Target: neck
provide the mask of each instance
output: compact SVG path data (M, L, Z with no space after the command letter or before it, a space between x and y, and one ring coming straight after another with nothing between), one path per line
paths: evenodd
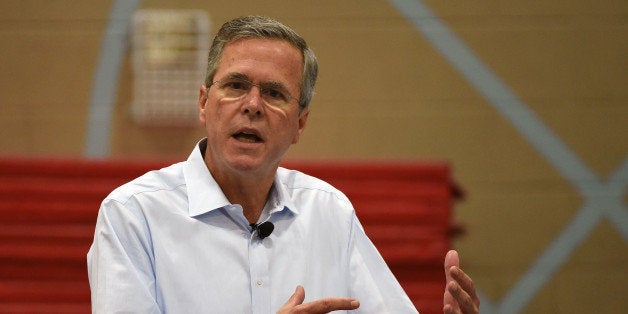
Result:
M251 223L257 222L266 203L269 197L275 175L274 173L263 176L257 176L250 173L243 174L235 173L226 173L217 171L215 172L210 169L212 175L229 201L233 204L238 204L242 206L245 218Z
M200 144L200 150L206 165L211 174L229 201L233 204L238 204L242 206L245 218L251 223L256 223L258 220L269 196L278 165L264 169L253 170L249 171L238 171L227 166L223 167L215 166L211 159L211 154L207 154L208 146L205 138Z
M235 182L235 184L231 184L229 188L223 188L223 192L229 201L234 204L240 204L243 209L243 214L249 223L255 223L258 221L261 214L269 197L272 186L272 180L268 183L255 182L251 184L240 184L243 182Z

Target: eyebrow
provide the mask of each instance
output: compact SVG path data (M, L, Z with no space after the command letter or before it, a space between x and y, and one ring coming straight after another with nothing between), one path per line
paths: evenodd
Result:
M218 80L221 81L227 79L238 79L242 80L251 81L249 77L247 75L237 72L234 72L230 73L226 76Z
M289 93L289 92L286 86L280 82L274 81L267 81L269 82L264 82L259 85L265 85L272 88L284 91L287 93Z

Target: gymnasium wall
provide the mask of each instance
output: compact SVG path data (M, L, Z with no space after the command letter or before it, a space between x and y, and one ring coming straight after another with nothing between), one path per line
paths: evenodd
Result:
M319 59L320 73L307 128L301 141L290 150L287 159L445 160L451 164L456 178L467 198L456 206L456 219L467 227L467 234L454 243L482 295L482 313L619 313L628 310L624 284L628 279L628 193L628 11L628 2L619 0L535 1L484 0L472 1L329 1L252 1L149 0L136 2L138 8L201 9L208 13L211 36L227 19L248 14L268 15L286 23L306 38ZM124 15L111 16L117 1L78 1L0 0L0 44L2 49L0 85L0 154L24 156L84 156L95 93L101 86L94 85L107 37L130 45ZM131 119L130 108L133 98L133 73L131 55L124 50L113 88L111 119L104 144L105 158L185 158L203 133L199 127L140 126Z

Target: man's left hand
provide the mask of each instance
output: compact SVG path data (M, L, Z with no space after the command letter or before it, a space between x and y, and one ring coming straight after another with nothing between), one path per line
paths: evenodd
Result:
M444 265L446 278L446 284L444 296L444 301L443 312L447 314L458 314L463 313L467 314L471 313L474 314L479 313L479 309L480 301L475 290L473 282L470 277L463 272L460 268L458 253L453 249L446 254Z

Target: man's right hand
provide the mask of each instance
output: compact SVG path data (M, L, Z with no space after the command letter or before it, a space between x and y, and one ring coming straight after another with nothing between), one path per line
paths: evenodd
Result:
M358 308L360 304L357 299L349 298L326 298L306 303L303 303L305 296L305 292L303 287L299 285L293 294L277 313L279 314L298 313L318 313L322 314L337 310L353 310Z

